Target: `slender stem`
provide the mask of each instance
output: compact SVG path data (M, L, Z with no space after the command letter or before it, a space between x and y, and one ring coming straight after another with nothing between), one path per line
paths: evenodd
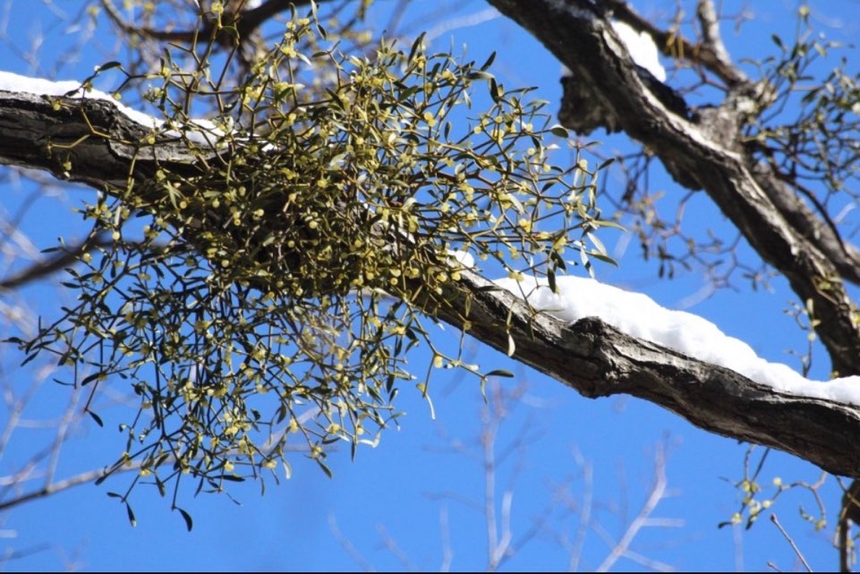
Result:
M778 520L776 514L771 514L770 517L771 522L776 526L788 542L808 572L812 572L813 571L810 566L793 540L782 526Z

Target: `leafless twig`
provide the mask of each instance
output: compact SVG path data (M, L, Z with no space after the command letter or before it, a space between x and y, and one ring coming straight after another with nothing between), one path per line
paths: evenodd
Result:
M795 553L808 572L812 572L811 568L801 552L791 537L779 522L775 512L769 516L771 521L778 529L789 543Z

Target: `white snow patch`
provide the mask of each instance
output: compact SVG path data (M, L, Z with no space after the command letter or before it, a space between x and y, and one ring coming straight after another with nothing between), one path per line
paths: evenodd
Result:
M597 317L628 335L653 342L706 362L722 366L739 373L758 383L770 386L776 390L800 396L825 399L860 406L860 376L847 377L824 382L806 379L787 365L769 362L759 357L749 345L738 339L726 335L713 323L690 313L666 309L644 294L631 292L587 278L564 276L556 278L557 293L553 293L545 280L528 277L522 281L506 278L494 280L497 285L526 300L534 308L545 312L564 322L571 323L586 317Z
M460 265L465 268L471 269L475 267L475 261L474 256L470 253L466 251L458 250L449 250L448 255L452 260Z
M660 62L659 51L651 36L645 32L639 33L625 23L618 21L610 21L613 29L622 41L634 62L638 65L646 69L661 82L665 82L667 75L666 71ZM568 77L572 75L570 70L562 64L561 77Z
M625 45L634 62L640 66L646 69L656 78L661 82L665 82L667 75L666 71L660 62L659 52L653 38L646 32L637 32L627 24L623 22L613 20L611 23L615 32Z
M153 129L160 127L163 122L154 117L144 113L127 107L120 103L111 95L96 89L84 90L79 81L53 81L37 78L32 78L8 72L0 71L0 90L30 93L42 96L65 96L110 101L125 115L134 121L148 128Z

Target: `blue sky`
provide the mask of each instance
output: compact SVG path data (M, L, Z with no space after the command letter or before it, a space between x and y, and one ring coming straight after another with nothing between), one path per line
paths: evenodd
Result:
M400 429L385 433L377 449L362 449L353 463L346 448L329 458L335 477L329 480L311 463L295 457L293 479L276 484L239 484L226 495L187 496L179 502L195 519L191 533L154 489L138 488L133 500L138 526L131 528L121 505L104 495L113 485L85 485L0 513L0 553L17 550L27 555L6 564L9 569L164 570L275 570L440 569L484 569L487 565L486 473L480 436L487 437L486 408L472 379L442 375L434 379L435 422L418 394L406 387L399 397ZM469 340L474 362L512 371L517 377L499 381L504 393L518 393L507 401L495 444L497 457L495 510L502 512L506 492L511 494L512 535L517 551L502 564L503 569L550 570L568 568L583 509L591 508L591 521L578 563L581 569L595 569L610 552L606 539L619 539L646 499L653 483L656 452L665 451L668 493L651 517L659 521L641 531L630 548L648 559L682 569L710 570L765 569L770 560L783 570L796 567L795 556L775 527L763 518L750 530L716 527L736 512L741 495L729 482L741 478L747 445L704 433L665 410L631 398L589 400ZM765 359L799 365L786 351L804 352L805 336L785 312L795 298L778 279L772 291L751 292L744 282L701 300L701 270L686 271L670 281L658 279L656 265L642 263L634 240L625 250L623 235L609 230L600 236L619 261L619 268L598 265L597 278L646 293L666 307L684 307L715 322L726 333L745 340ZM538 86L536 97L548 100L555 111L560 94L558 62L520 28L500 17L487 19L484 2L438 2L451 10L440 20L427 18L427 3L416 2L403 19L412 33L447 22L450 28L433 40L433 50L466 45L471 58L482 62L492 50L498 53L493 71L506 86ZM50 63L66 57L73 38L44 4L10 1L0 56L0 70L43 76L56 68ZM803 489L784 494L773 508L814 569L835 568L837 555L830 545L840 493L832 477L819 492L828 507L828 528L818 533L799 517L799 506L816 513L815 500ZM725 12L748 10L754 17L737 32L725 30L727 46L736 60L776 53L769 34L792 37L796 1L740 2L726 1ZM22 228L38 248L52 247L58 236L73 237L83 229L71 209L93 194L88 189L56 187L47 181L22 221ZM110 420L103 430L88 423L75 428L60 458L58 477L110 464L123 447ZM848 40L857 33L856 1L812 2L814 19L835 39ZM766 486L773 480L816 482L821 471L782 453L771 452L760 481ZM64 66L57 79L85 78L114 43L100 31L76 60ZM39 389L26 414L28 419L51 418L61 413L69 392L48 379ZM20 429L1 456L0 476L32 455L32 445L48 436L41 429ZM37 286L12 301L47 315L68 295L51 286ZM2 172L3 205L7 218L25 203L36 187ZM4 349L0 375L21 390L36 376L33 369L18 369L21 356ZM688 224L714 225L722 217L701 197L691 202L686 215ZM646 16L669 17L675 2L641 0L633 3ZM37 70L10 46L29 47L40 36ZM375 20L386 23L394 2L379 0ZM623 140L595 133L591 139L606 141L606 149L622 149ZM812 375L827 377L826 358L819 350ZM55 6L73 15L88 4L69 0ZM670 181L652 180L652 188L664 188L669 198L678 193ZM622 557L615 569L644 569L642 564ZM458 18L477 14L478 25L466 26ZM121 417L121 405L108 417ZM440 338L453 336L450 327Z

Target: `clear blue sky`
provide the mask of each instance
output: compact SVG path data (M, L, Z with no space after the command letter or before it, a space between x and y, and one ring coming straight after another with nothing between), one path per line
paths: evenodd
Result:
M263 497L258 484L237 485L228 495L204 495L179 501L194 517L192 533L153 488L138 488L133 500L138 526L130 527L123 507L104 495L113 485L84 485L0 514L0 552L19 551L28 554L5 565L10 569L163 570L275 570L438 569L447 563L455 571L487 567L487 526L483 499L486 485L480 442L483 403L472 379L442 376L435 378L435 422L417 393L406 387L400 395L401 429L385 433L377 449L362 449L353 463L346 449L329 458L335 475L330 481L312 464L295 457L293 478L277 486L269 480ZM512 401L499 431L495 508L501 513L505 491L512 492L512 533L518 551L503 564L504 569L552 570L568 568L591 473L591 521L578 567L593 570L608 555L607 537L617 540L640 509L652 485L657 444L665 450L669 497L661 501L652 517L672 524L645 527L630 546L638 555L678 568L702 570L766 569L768 560L785 570L795 567L794 553L773 525L763 518L751 531L716 526L736 512L741 494L729 483L741 477L746 445L705 433L658 407L630 398L590 400L471 341L475 362L513 371L517 378L500 382L506 391L524 388L523 395ZM470 58L483 61L492 50L498 53L493 70L506 86L538 86L536 97L548 100L555 111L560 94L558 62L520 28L498 16L473 26L457 26L459 17L485 13L485 2L435 2L447 9L445 17L425 18L430 3L415 2L403 19L416 34L423 26L454 25L433 41L437 51L467 45ZM784 312L795 299L779 280L772 292L751 292L740 279L737 290L723 290L687 308L749 343L765 359L799 365L786 351L804 352L805 336ZM42 2L8 1L0 53L0 70L43 76L53 71L75 37ZM635 239L625 251L621 235L608 231L600 237L619 258L620 268L597 267L598 278L646 293L667 307L677 308L697 296L704 284L700 269L681 274L672 281L658 280L656 265L642 264ZM726 13L745 8L754 17L737 34L727 26L726 41L735 60L777 52L769 37L773 32L791 38L797 1L724 1ZM798 507L818 512L808 492L786 493L774 510L815 569L835 568L837 555L830 545L840 496L832 477L820 492L829 509L827 530L818 533L799 517ZM82 227L69 210L93 195L90 190L60 188L46 181L42 197L27 212L21 226L38 248L51 247L58 237L80 235ZM123 448L112 421L123 413L118 406L103 429L90 424L77 427L62 453L58 477L109 464ZM858 32L857 1L812 2L814 18L835 39L848 40ZM106 56L114 41L98 34L75 59L64 64L56 79L84 79ZM766 486L772 479L816 481L821 473L817 468L777 452L770 454L761 479ZM0 458L0 477L32 455L32 444L46 432L39 429L20 429ZM60 414L69 392L48 380L39 390L27 417L35 420ZM4 169L2 204L7 218L26 202L34 184L17 180ZM0 359L3 382L24 389L34 375L32 369L19 369L20 356L5 350ZM47 315L65 295L50 287L37 287L25 291L26 304ZM691 203L686 215L689 226L721 218L702 198ZM675 0L637 0L634 6L646 16L668 17ZM25 49L41 36L36 66L11 46ZM75 14L89 3L68 1L54 3L63 12ZM395 2L379 0L375 17L383 24ZM814 376L827 378L826 356L819 351ZM669 196L679 193L670 181L651 181L654 189L664 188ZM622 557L615 569L643 569L641 564ZM623 140L615 138L606 149L621 148Z

